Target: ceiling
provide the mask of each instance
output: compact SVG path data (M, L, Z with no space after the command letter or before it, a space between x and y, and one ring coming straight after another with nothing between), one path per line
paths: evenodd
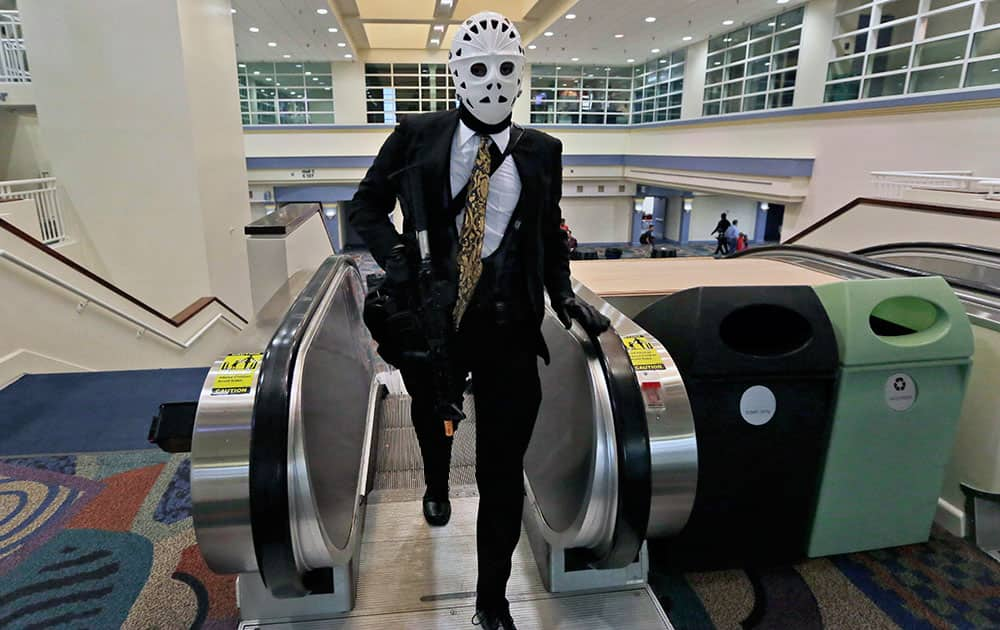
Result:
M241 61L286 61L290 60L311 61L331 60L346 61L344 54L357 54L345 36L342 26L325 0L232 0L232 6L236 11L233 16L237 58ZM318 9L328 11L325 15L317 14ZM339 32L329 33L328 28L336 28ZM260 30L255 33L250 31L251 26ZM275 47L268 46L268 42L275 42Z
M526 42L529 62L573 62L603 64L626 64L630 58L639 62L792 8L797 0L780 5L773 0L537 0L407 0L233 0L237 56L242 61L326 60L345 61L369 50L435 51L448 48L459 24L473 13L499 7L518 26ZM734 20L733 26L722 25L723 20ZM250 26L261 29L258 33L249 32ZM646 17L656 17L655 22L645 22ZM574 14L576 19L566 19L566 14ZM328 10L323 16L316 10Z

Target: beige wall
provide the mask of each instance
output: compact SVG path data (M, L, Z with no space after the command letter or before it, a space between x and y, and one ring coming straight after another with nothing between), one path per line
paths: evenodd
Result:
M630 240L631 218L633 202L631 197L562 197L561 210L579 243L595 242L599 243L612 242L626 242Z
M49 170L48 162L43 149L39 135L38 117L33 111L14 109L0 109L0 181L38 178L41 171Z
M138 4L124 0L109 0L98 3L26 3L21 7L26 45L31 59L42 142L62 189L65 208L78 216L83 236L90 241L111 281L163 311L175 313L200 296L216 294L245 315L249 315L249 281L241 229L249 217L238 107L230 7L228 0L180 0Z
M752 199L723 196L696 196L692 201L692 207L689 231L689 239L693 241L710 241L716 239L711 233L718 223L721 213L727 213L727 220L739 220L737 227L741 232L748 234L752 239L756 218L756 201Z

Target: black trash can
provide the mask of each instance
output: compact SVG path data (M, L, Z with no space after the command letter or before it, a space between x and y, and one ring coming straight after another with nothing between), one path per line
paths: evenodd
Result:
M677 250L664 246L654 246L651 250L651 258L672 258L677 256Z
M615 247L608 247L605 251L605 259L612 260L621 259L622 255L622 249Z
M675 360L685 385L693 413L698 457L698 482L692 514L683 530L674 538L658 541L650 547L667 562L700 569L786 562L805 557L812 514L817 495L820 474L830 432L839 355L833 329L820 300L809 286L765 287L709 287L686 290L653 303L634 318L636 323L661 341Z
M599 258L597 250L588 248L579 248L575 251L579 254L581 260L596 260Z

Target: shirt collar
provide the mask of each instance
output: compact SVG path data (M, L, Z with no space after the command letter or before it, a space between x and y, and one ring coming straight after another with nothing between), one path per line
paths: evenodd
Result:
M492 140L497 146L501 153L505 152L510 138L510 128L509 126L499 132L491 135ZM463 146L478 134L471 129L460 120L458 128L459 138L459 146Z

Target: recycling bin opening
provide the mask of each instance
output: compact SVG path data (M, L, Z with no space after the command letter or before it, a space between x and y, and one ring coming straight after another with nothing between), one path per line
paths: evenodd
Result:
M873 333L880 338L894 338L905 337L930 330L929 336L939 332L943 333L947 323L947 316L937 305L923 298L911 296L898 296L881 301L869 314L869 325Z

